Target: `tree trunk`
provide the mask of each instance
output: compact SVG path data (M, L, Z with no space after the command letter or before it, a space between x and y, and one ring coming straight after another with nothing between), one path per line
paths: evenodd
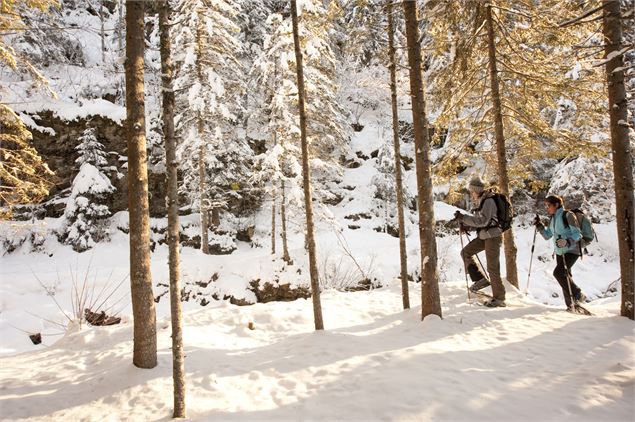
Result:
M502 115L502 111L499 88L499 83L496 59L496 48L495 44L491 5L486 5L486 22L488 34L488 46L490 77L494 119L496 144L498 168L498 183L502 193L510 196L505 143ZM516 264L517 250L514 240L512 227L503 234L505 259L506 261L506 277L508 282L518 288L517 262Z
M281 203L281 226L282 232L281 234L282 238L283 252L283 259L287 264L291 265L293 262L290 257L288 249L287 237L286 214L286 201L285 182L283 178L281 181L281 196L282 194Z
M145 127L144 78L144 3L132 0L126 2L126 59L125 64L127 128L129 210L130 264L131 297L134 322L134 340L133 365L142 368L154 368L157 363L156 315L150 267L150 239L148 181Z
M621 285L621 315L633 320L634 316L635 250L634 242L635 234L634 209L632 153L628 135L628 116L626 92L624 82L624 59L623 54L614 54L623 48L622 41L622 26L620 16L620 2L611 0L603 0L603 29L606 58L616 55L605 63L607 80L609 113L616 201L616 214L620 263Z
M199 148L199 192L201 227L201 249L204 254L209 254L209 247L208 230L209 226L208 211L205 204L206 198L205 191L206 193L206 183L205 160L205 149L202 144Z
M174 121L175 99L172 82L173 74L169 28L170 7L168 0L162 0L159 7L160 48L162 81L163 131L166 157L167 179L168 229L167 237L169 249L170 305L171 310L173 381L173 395L174 403L173 418L185 418L185 381L184 356L182 334L182 321L180 275L179 228L177 171L176 144L174 133Z
M103 0L100 0L99 5L100 30L101 40L101 52L102 64L106 63L105 62L105 38L104 19L103 10L104 6L103 4Z
M275 195L272 195L272 207L271 228L271 243L272 241L271 254L275 256L276 250L276 221L275 216L276 214Z
M425 109L425 102L422 75L422 63L421 50L419 44L419 33L417 17L417 6L415 1L405 1L403 5L406 22L406 33L408 54L413 122L416 151L416 171L418 194L417 198L419 219L419 229L421 256L422 319L429 314L435 314L442 318L442 312L439 292L437 268L437 249L434 229L435 225L432 191L432 181L430 163L430 146Z
M308 248L310 274L312 293L314 317L316 330L324 330L322 315L316 255L311 190L310 182L309 153L308 149L305 101L305 93L303 69L303 61L300 44L296 0L291 0L291 11L296 62L296 67L298 87L299 107L299 113L301 137L303 181L303 185L306 219L306 241Z
M400 268L400 274L402 289L402 293L403 309L410 309L407 263L404 214L404 200L401 163L398 114L397 101L396 76L396 63L394 41L394 20L393 15L397 9L393 7L392 3L388 2L387 6L388 22L389 50L389 63L392 113L392 121L393 137L395 160L395 178L397 201L397 207L399 234Z

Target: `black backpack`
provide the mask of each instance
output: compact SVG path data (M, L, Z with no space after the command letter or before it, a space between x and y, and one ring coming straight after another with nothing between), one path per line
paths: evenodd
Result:
M513 208L509 200L508 196L502 193L495 192L491 198L493 199L496 205L497 209L497 218L498 222L492 222L494 223L485 227L487 228L498 227L504 232L511 228L514 215L513 212ZM478 209L480 211L482 208L484 201L482 201Z

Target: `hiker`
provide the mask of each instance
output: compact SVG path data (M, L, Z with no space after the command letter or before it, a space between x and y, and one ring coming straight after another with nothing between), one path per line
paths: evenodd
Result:
M464 261L466 269L473 283L470 287L471 291L475 292L490 285L491 281L493 299L488 300L484 304L489 307L505 307L505 291L500 274L500 252L502 240L502 229L498 226L497 206L493 197L496 192L496 187L485 190L483 181L477 176L470 180L468 188L473 204L477 204L477 208L473 210L473 215L465 214L456 210L455 217L464 232L466 228L475 228L478 235L466 245L461 252L461 256ZM487 268L489 276L489 282L484 273L475 260L475 255L485 249Z
M553 237L553 240L557 264L552 274L562 288L564 298L568 311L574 311L574 302L584 302L586 297L572 279L571 269L581 255L580 241L582 236L577 219L574 213L565 210L563 199L557 195L552 195L545 198L545 207L550 217L547 227L541 222L540 218L537 214L534 220L535 229L547 240ZM573 295L573 302L570 293L570 288ZM565 224L564 218L566 218L568 224ZM567 278L570 282L570 287L569 284Z

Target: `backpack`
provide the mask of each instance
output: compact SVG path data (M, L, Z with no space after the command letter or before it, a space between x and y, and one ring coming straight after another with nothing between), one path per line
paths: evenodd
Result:
M570 226L567 217L567 212L572 212L576 218L580 227L582 238L580 243L580 247L584 248L588 245L595 239L597 240L597 235L596 235L591 221L585 214L582 210L577 208L570 210L565 210L562 215L563 224L567 229Z
M513 208L509 200L508 196L502 193L495 192L491 198L494 199L497 209L497 218L498 222L490 225L485 228L498 227L504 232L511 228L512 222L514 216L513 212ZM478 209L479 211L482 209L483 201Z

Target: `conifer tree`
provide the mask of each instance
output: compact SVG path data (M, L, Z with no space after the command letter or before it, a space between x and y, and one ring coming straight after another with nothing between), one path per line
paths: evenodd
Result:
M41 156L30 144L32 137L31 133L21 120L7 104L0 104L0 219L11 218L13 205L38 202L48 195L50 189L54 183L54 174L42 160ZM0 65L5 66L12 71L20 75L30 77L34 86L46 90L52 97L57 95L50 89L48 81L30 60L18 52L0 35ZM10 1L0 1L0 34L12 33L25 28L19 9L46 11L59 5L56 0L25 0L20 2Z
M150 237L147 159L145 125L144 70L144 3L133 0L126 0L126 59L125 64L126 94L128 165L130 260L131 295L134 323L134 341L133 364L140 368L154 368L157 364L156 315L150 268Z
M426 315L434 314L442 317L438 280L437 265L437 249L434 229L435 225L432 190L432 174L430 164L430 145L427 127L427 120L425 107L424 86L422 76L422 57L419 45L419 31L416 1L404 1L403 7L406 24L406 32L409 66L411 100L416 152L415 153L418 196L417 200L419 219L419 229L421 262L422 320Z
M635 208L633 174L633 139L629 139L629 129L633 137L633 127L629 128L624 66L624 53L630 48L624 45L622 38L622 22L633 24L633 2L627 2L630 6L630 10L623 14L620 9L620 3L615 1L603 0L603 25L605 60L608 96L608 107L610 119L610 132L612 145L613 165L615 186L617 226L620 261L621 287L621 315L635 320ZM630 13L629 20L626 13Z
M310 276L314 316L315 330L324 330L320 297L320 289L318 276L314 230L313 213L311 196L311 176L309 162L309 149L307 133L307 120L305 104L305 94L303 66L303 54L301 48L301 44L296 0L291 0L291 12L296 65L298 96L299 121L302 155L302 167L304 199L306 218L306 243L308 247ZM306 13L306 9L302 12Z
M394 151L394 161L395 188L397 203L397 211L399 231L400 271L400 276L402 287L402 299L404 309L410 309L409 298L408 279L405 226L404 215L404 197L402 177L399 129L399 122L397 104L397 84L396 80L397 64L397 60L395 50L395 15L397 10L389 1L386 11L388 18L387 28L388 32L389 65L390 75L391 103L392 128Z
M174 132L174 118L175 98L173 88L173 71L169 25L171 10L169 0L162 0L159 5L160 54L161 58L162 88L163 132L165 142L165 156L167 171L168 238L169 256L168 260L170 283L170 301L172 334L173 394L174 408L172 417L181 418L186 417L185 404L185 379L181 300L180 273L179 229L177 176L176 143Z
M175 61L176 68L175 89L180 94L177 98L177 109L182 111L176 117L177 124L176 129L180 141L176 154L182 166L183 182L180 189L201 212L202 239L206 237L208 224L207 217L211 209L212 226L220 224L220 210L231 208L232 204L240 200L249 192L248 177L253 154L244 137L237 135L237 114L240 110L243 92L240 86L243 72L237 57L241 47L235 36L239 29L235 23L238 7L235 1L205 0L183 0L177 10L175 37L176 50ZM201 248L206 249L207 245L203 239Z
M74 161L80 166L79 171L71 183L71 195L67 200L64 216L65 220L61 235L64 242L71 245L75 251L82 252L90 248L97 242L104 239L106 235L104 223L111 213L107 205L109 199L116 190L105 173L108 162L102 144L97 140L94 128L87 128L79 139L79 143L76 149L79 153L79 157Z
M50 189L53 185L53 173L42 159L38 152L30 144L32 136L20 118L6 105L0 103L0 219L6 219L11 218L13 205L38 202L48 195Z

